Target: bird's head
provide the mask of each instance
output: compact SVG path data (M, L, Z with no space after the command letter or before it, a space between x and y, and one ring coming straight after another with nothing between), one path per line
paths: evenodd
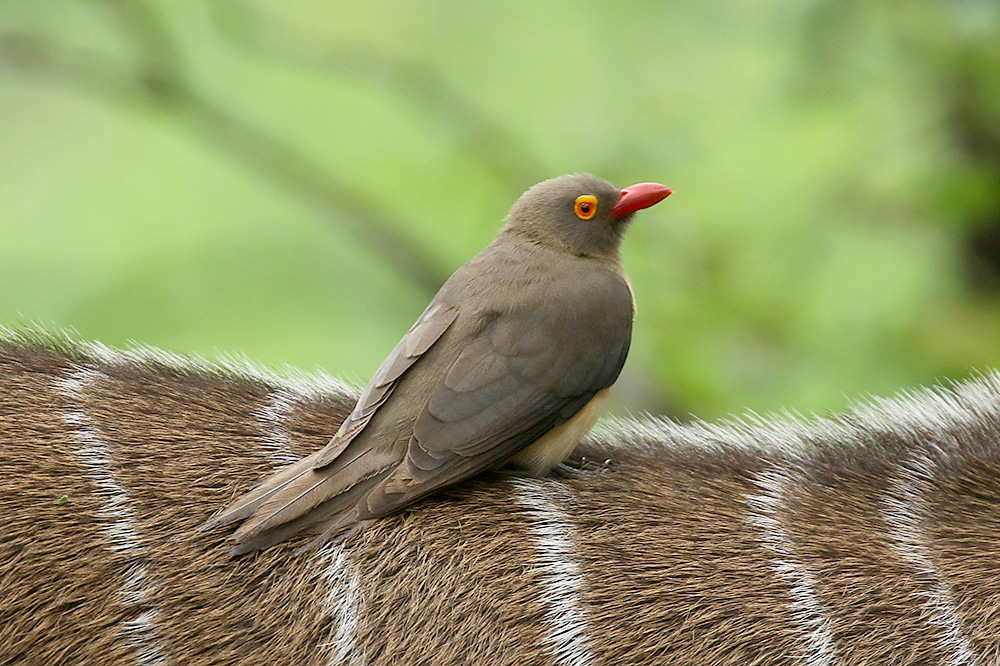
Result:
M616 255L625 229L635 212L654 205L672 193L670 189L657 183L642 183L621 189L591 174L575 174L562 176L541 182L525 192L512 207L505 221L504 231L583 256L601 256Z

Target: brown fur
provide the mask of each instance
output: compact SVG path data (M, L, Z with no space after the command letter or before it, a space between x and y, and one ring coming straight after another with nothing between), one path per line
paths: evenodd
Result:
M386 518L343 544L295 557L296 542L234 560L227 555L226 532L198 533L196 527L229 501L288 460L322 447L353 404L354 394L331 379L310 380L179 359L149 350L124 353L66 340L7 333L0 344L0 664L655 664L996 664L1000 656L1000 376L869 405L829 420L680 425L653 420L606 423L580 450L588 459L578 474L551 479L481 478L424 501L405 514Z

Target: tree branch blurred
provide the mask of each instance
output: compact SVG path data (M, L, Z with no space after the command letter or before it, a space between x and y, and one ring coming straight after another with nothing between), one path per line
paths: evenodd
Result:
M235 48L300 68L360 79L368 84L376 82L408 100L452 132L457 132L465 152L475 156L499 181L513 184L518 194L545 172L530 147L521 137L499 123L485 110L464 94L433 68L416 61L400 57L359 42L329 44L321 49L310 47L272 17L262 15L246 3L235 4L232 0L215 0L211 5L213 18L219 31Z
M254 127L198 90L188 79L176 43L152 7L141 0L102 0L112 11L138 52L139 64L131 68L95 51L72 48L45 37L13 31L0 35L0 62L26 72L39 73L59 78L119 104L153 108L177 120L200 139L327 212L349 232L418 287L433 294L449 273L414 240L402 231L406 226L347 181L331 174L317 162L276 137Z
M80 48L39 33L17 31L0 34L0 64L28 73L54 78L115 104L162 113L202 142L284 188L328 214L333 221L397 271L403 279L432 295L449 275L442 262L406 232L407 224L351 183L281 137L254 126L235 109L227 108L198 84L187 66L181 43L154 3L144 0L92 0L87 4L105 9L134 55L134 60L110 56L95 48ZM256 58L337 77L350 77L391 92L457 138L460 148L516 194L547 172L526 142L428 65L359 43L309 47L291 31L249 5L228 0L210 0L208 6L217 32L234 49ZM631 390L630 403L661 412L668 410L661 392L637 369L628 369L620 383Z

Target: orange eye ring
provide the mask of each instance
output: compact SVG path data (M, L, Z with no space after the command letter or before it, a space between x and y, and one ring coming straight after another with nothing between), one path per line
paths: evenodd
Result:
M581 195L575 200L574 211L577 217L582 220L591 220L596 214L598 206L598 199L592 195Z

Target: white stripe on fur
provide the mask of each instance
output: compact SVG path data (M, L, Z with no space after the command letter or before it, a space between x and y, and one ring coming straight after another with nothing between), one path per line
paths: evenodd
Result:
M780 514L784 506L790 480L782 471L775 469L759 473L753 481L761 493L749 496L745 499L751 508L748 521L757 528L765 546L772 554L771 567L789 586L792 598L792 608L806 643L806 651L801 657L805 663L815 666L828 666L835 662L835 651L827 612L816 595L817 583L815 577L804 563L798 562L781 522Z
M263 433L263 439L261 443L276 467L283 467L298 461L299 457L293 454L287 446L291 438L285 422L289 414L294 410L299 399L299 395L282 388L273 391L267 396L267 401L255 414Z
M354 666L365 662L363 655L357 654L356 637L360 617L361 603L359 578L350 570L346 552L342 547L328 543L321 548L319 552L325 563L324 577L329 588L329 592L324 599L324 608L336 627L329 642L320 645L332 653L329 666Z
M101 528L105 535L105 548L126 568L118 594L126 608L134 609L135 617L121 622L120 633L134 649L142 666L157 666L168 662L168 657L157 628L157 611L153 609L141 610L137 608L149 604L153 585L146 566L136 559L142 556L144 547L136 526L127 490L114 478L114 467L108 447L94 428L83 407L69 408L61 414L63 422L70 430L77 447L77 455L86 468L88 477L95 487L95 492L102 500L98 517L103 521ZM60 394L77 405L81 404L87 388L107 375L89 368L78 368L56 383Z
M595 662L588 643L588 628L587 613L580 597L581 572L573 556L574 548L570 519L559 505L565 501L566 489L557 482L527 479L517 479L512 482L515 500L525 509L530 518L530 538L536 554L536 570L542 577L541 603L547 607L546 620L549 630L545 641L556 663L562 666L585 666ZM552 492L557 488L563 492Z
M921 454L902 466L892 485L892 489L883 501L882 515L887 525L893 548L903 562L915 572L922 589L918 594L918 602L926 611L921 615L940 628L944 635L943 646L950 655L949 666L964 666L978 663L970 641L963 631L956 611L951 587L938 573L931 549L924 543L924 523L927 513L922 491L934 473L934 462L925 454Z

